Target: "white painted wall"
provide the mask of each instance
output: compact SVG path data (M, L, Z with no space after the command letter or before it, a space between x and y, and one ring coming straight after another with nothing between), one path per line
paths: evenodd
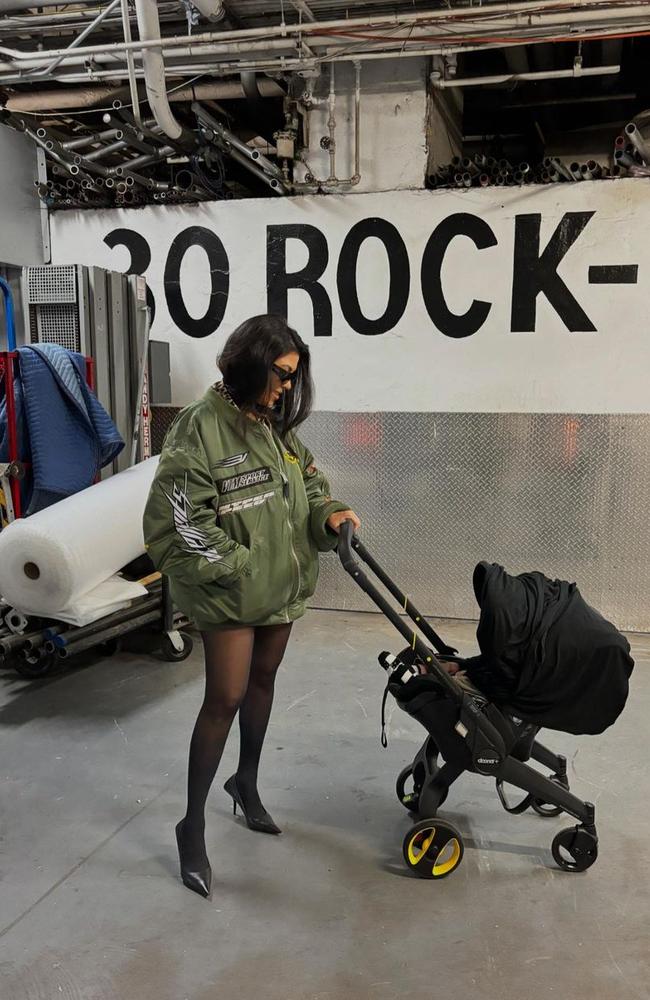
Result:
M8 264L21 265L43 263L44 252L40 202L34 184L37 179L36 147L29 138L6 127L0 125L0 177L2 181L0 188L0 261Z
M517 189L471 189L467 191L397 191L381 194L233 201L195 206L55 214L52 221L54 263L84 262L122 271L129 267L131 257L123 245L107 246L106 237L119 228L137 233L151 249L151 263L145 272L158 306L152 336L171 344L174 401L182 405L202 392L213 378L215 358L228 333L247 316L267 311L267 226L292 225L317 227L325 240L329 257L321 281L332 305L332 335L315 337L312 301L304 290L288 291L289 318L312 347L318 390L318 409L343 411L650 413L650 301L647 291L650 269L650 180L621 180ZM374 217L391 222L407 250L410 274L406 310L390 331L371 336L359 334L349 322L337 288L337 272L342 244L355 224ZM537 297L535 328L529 332L512 332L511 319L516 228L527 215L541 216L540 255L553 235L566 229L567 213L594 213L583 230L558 263L557 272L596 328L569 330L545 294ZM227 300L220 285L215 298L226 303L222 322L200 340L183 333L172 321L163 284L173 240L193 226L219 237L226 254L229 285ZM448 309L463 315L475 299L491 303L484 325L474 334L458 340L445 334L426 310L421 275L423 251L436 227L457 214L467 214L489 225L497 244L480 250L466 237L456 235L445 254L440 276ZM361 245L355 280L362 311L371 320L383 315L388 297L389 263L383 244L373 237ZM180 270L180 293L188 311L194 319L204 316L210 302L211 274L205 251L193 245L185 252ZM637 265L638 275L634 284L589 284L590 266ZM307 249L299 239L287 242L287 271L298 271L307 263ZM425 272L425 288L435 280L435 273ZM215 281L224 278L216 267Z
M361 141L360 146L361 180L355 192L369 192L423 188L427 161L426 137L427 95L426 60L410 58L364 62L361 68ZM354 105L355 71L351 63L335 63L334 67L336 102L336 170L339 177L350 177L354 172ZM329 111L326 103L311 110L309 114L309 148L307 159L313 175L323 179L329 176L329 154L320 147L321 137L329 135L327 125ZM317 82L306 80L306 87L319 97L327 99L329 92L329 68L325 67L321 78Z

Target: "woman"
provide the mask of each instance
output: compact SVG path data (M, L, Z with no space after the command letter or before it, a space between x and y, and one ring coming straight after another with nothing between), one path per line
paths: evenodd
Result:
M273 834L281 832L261 803L257 787L258 766L273 700L275 675L283 657L294 621L301 616L318 580L318 552L333 549L341 522L350 519L358 528L360 519L344 504L331 500L326 479L293 431L309 415L313 392L308 348L282 318L258 315L242 323L228 339L218 363L224 379L179 414L167 437L143 518L147 549L158 569L168 575L174 601L195 623L202 635L205 651L206 691L190 743L187 812L176 828L182 879L187 888L208 897L212 877L204 840L204 807L233 719L239 712L240 750L238 769L224 786L252 830Z

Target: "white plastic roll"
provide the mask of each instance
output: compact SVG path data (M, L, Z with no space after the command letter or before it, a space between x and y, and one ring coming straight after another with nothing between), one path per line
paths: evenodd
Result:
M145 505L158 461L155 457L114 476L27 518L15 521L0 532L0 594L8 604L27 614L57 618L57 613L68 609L81 597L96 588L124 566L144 552L142 520ZM116 603L117 594L112 591L112 604Z

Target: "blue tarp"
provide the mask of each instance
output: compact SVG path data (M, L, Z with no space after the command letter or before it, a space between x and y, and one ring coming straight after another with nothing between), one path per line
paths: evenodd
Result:
M31 514L92 485L101 469L112 461L124 447L124 443L111 419L86 384L84 357L54 344L38 344L18 349L19 361L19 375L14 382L16 400L20 459L31 464L31 475L24 485L23 503L27 514ZM0 461L8 461L6 405L4 394L0 401Z

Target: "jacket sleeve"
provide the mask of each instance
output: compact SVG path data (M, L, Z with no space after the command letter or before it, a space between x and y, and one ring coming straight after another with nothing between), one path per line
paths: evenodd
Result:
M303 480L310 509L310 528L312 536L319 550L325 552L335 549L338 541L337 535L327 527L327 520L334 513L348 510L348 505L339 501L333 500L330 494L330 486L325 476L315 465L313 456L309 450L294 436L292 444L301 465Z
M146 505L143 524L146 548L156 568L170 577L191 585L218 584L226 587L248 572L249 550L231 539L216 523L218 496L198 429L192 420L181 421L172 428L165 444Z

